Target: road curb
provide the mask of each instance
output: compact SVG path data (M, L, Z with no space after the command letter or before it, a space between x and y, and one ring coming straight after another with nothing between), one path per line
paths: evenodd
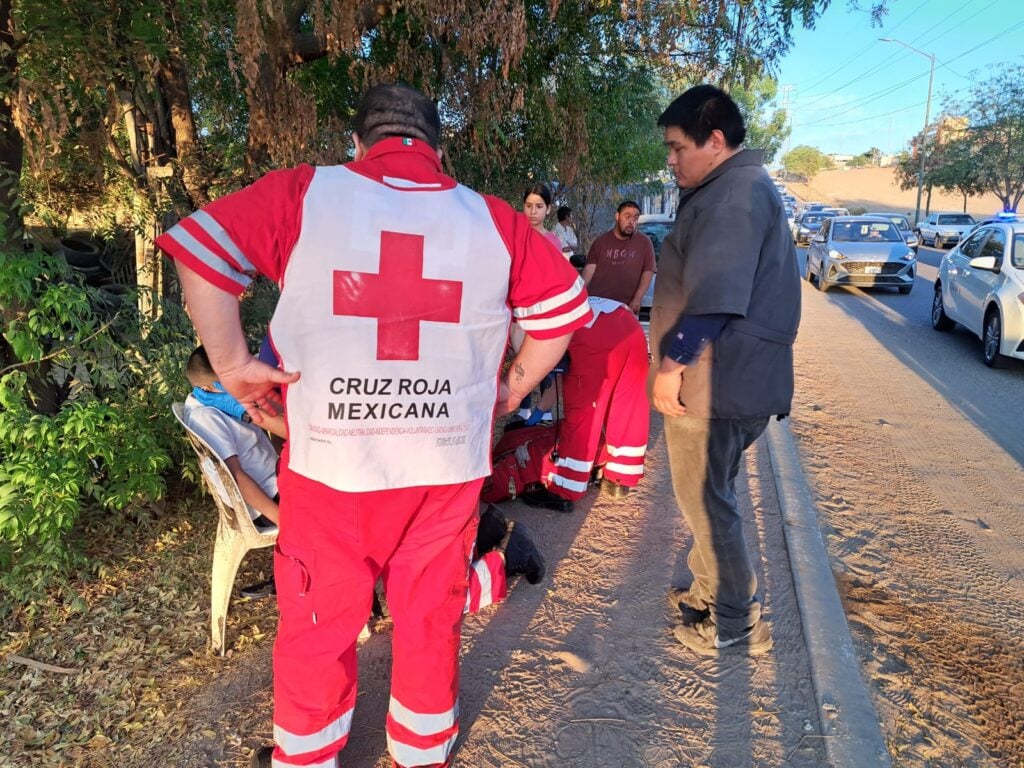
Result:
M784 534L792 571L805 641L809 652L812 680L828 763L831 768L891 768L892 764L854 651L852 638L836 586L819 526L816 508L802 469L788 421L773 420L766 431L770 460L782 516Z

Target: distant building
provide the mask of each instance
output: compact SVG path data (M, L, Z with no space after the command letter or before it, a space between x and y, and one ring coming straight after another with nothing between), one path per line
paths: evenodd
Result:
M854 157L853 155L845 154L828 154L827 156L833 163L836 168L842 170L846 170L850 162Z

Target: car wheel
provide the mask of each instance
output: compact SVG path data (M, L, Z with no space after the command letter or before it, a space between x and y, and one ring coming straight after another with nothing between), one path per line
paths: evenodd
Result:
M933 328L940 331L949 331L955 326L955 322L945 313L942 295L942 290L940 285L936 283L935 288L931 311L931 323Z
M819 268L819 272L817 275L817 286L819 290L823 293L827 292L829 285L825 278L823 273L825 266L823 261Z
M933 240L934 247L937 249L941 249L945 244L944 240L940 236L936 234Z
M912 282L911 284L900 286L898 286L898 293L902 295L907 295L911 293L913 286Z
M1001 340L1001 320L999 312L994 308L990 308L985 318L983 337L983 354L985 364L990 367L997 368L1001 366L1004 357L1000 354Z
M814 282L814 275L811 269L811 265L809 253L806 260L806 265L805 270L804 277L806 281L813 284Z

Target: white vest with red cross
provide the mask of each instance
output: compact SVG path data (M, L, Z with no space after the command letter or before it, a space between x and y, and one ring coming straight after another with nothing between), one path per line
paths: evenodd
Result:
M301 371L301 379L287 388L290 470L336 489L353 492L465 482L487 475L498 378L511 315L508 304L510 255L481 196L462 186L416 194L412 182L387 178L381 183L339 166L317 168L303 201L301 231L283 275L281 298L269 328L284 369Z

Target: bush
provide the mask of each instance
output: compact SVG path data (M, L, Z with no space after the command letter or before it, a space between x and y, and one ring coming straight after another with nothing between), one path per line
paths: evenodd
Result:
M0 310L3 323L0 341L0 584L19 602L37 597L51 580L82 560L69 534L84 511L108 513L160 498L165 492L164 472L181 464L186 449L169 405L182 394L181 369L195 342L189 321L180 307L165 303L158 321L143 317L136 309L136 296L131 292L112 304L109 292L83 285L60 259L37 252L0 254Z

